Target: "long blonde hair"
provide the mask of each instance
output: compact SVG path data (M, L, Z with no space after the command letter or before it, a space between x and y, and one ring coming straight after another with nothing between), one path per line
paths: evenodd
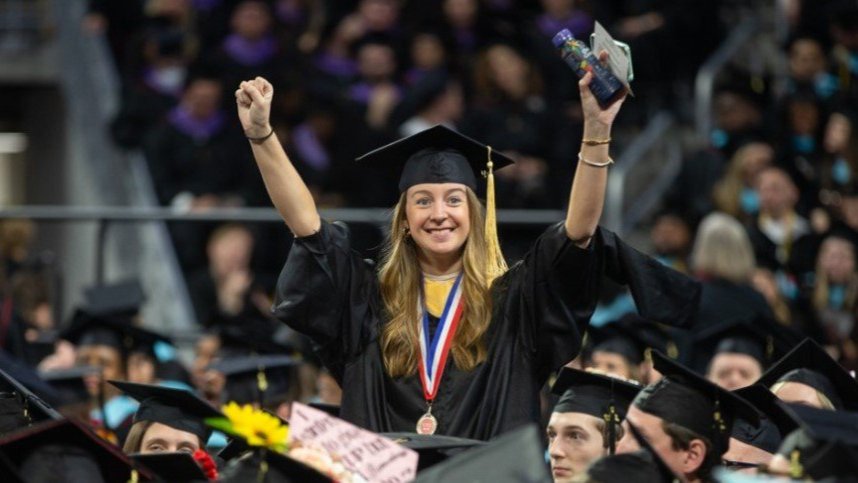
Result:
M385 368L391 377L402 377L416 374L419 354L418 326L419 320L417 307L421 281L421 273L416 244L407 233L406 196L404 192L394 209L391 229L384 247L379 275L381 297L389 320L381 331L381 348ZM483 336L490 324L492 307L490 291L492 281L486 271L487 259L484 209L474 192L468 187L467 194L470 224L470 232L462 250L463 274L462 286L464 304L462 316L452 343L451 352L455 364L460 370L469 371L486 360L487 350Z
M748 283L751 275L756 265L753 249L747 233L741 224L731 216L716 212L706 216L699 226L691 257L692 269L700 276L720 277L735 283Z

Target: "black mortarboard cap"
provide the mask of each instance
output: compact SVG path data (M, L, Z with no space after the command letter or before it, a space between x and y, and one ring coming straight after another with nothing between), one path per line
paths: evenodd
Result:
M816 481L824 481L834 483L853 483L858 482L858 446L845 444L836 440L825 444L810 455L806 456L802 464L805 476L809 476Z
M679 356L678 349L671 335L658 324L637 314L627 314L618 320L598 328L592 327L588 328L588 334L592 337L593 345L593 351L602 351L620 354L634 364L638 364L644 361L649 350L658 350L675 359Z
M799 342L799 337L793 335L789 328L777 325L773 320L763 317L752 319L731 319L705 327L696 333L693 340L693 349L690 353L691 367L701 373L705 374L711 361L719 353L734 353L747 355L758 361L764 370L770 363L781 357Z
M84 376L91 374L100 374L101 370L99 367L91 366L77 366L69 369L60 369L40 372L39 376L47 383L57 390L63 404L75 404L90 401L90 396L84 382Z
M413 433L381 433L381 435L419 453L418 466L418 472L442 462L468 449L484 445L486 442L470 439L440 435L424 435Z
M634 404L643 411L683 427L709 439L715 446L715 450L721 456L727 450L733 422L738 416L755 426L759 424L759 415L752 405L740 397L712 383L690 369L672 360L658 351L652 351L652 357L655 369L664 375L661 380L643 389L635 399Z
M824 349L814 341L807 338L765 372L757 382L770 388L777 382L795 382L807 385L818 391L829 399L836 409L845 409L858 412L858 383L847 371L828 355Z
M130 454L129 456L138 466L142 466L146 468L158 479L166 482L190 482L194 481L209 482L208 478L200 466L194 459L190 453L184 452L166 452L164 453L149 453L145 454L139 453Z
M514 163L511 159L481 143L442 125L437 125L431 128L376 149L358 158L358 162L399 171L401 175L398 189L403 192L413 185L424 183L458 183L465 184L473 190L477 189L477 180L486 169L489 154L494 165L492 169L497 170Z
M141 403L134 416L134 422L143 421L151 421L161 423L176 429L194 434L200 437L204 445L212 431L204 422L204 418L224 418L223 414L188 390L160 386L110 380L109 383L118 388L124 393Z
M672 474L653 452L641 450L636 452L609 455L598 459L589 466L586 471L589 481L609 483L631 482L640 483L670 483L676 480Z
M290 354L296 351L291 341L285 339L290 329L278 322L265 319L252 319L236 321L232 320L220 323L217 328L217 333L221 341L220 353L225 357L258 354Z
M797 422L799 427L810 438L817 441L838 441L858 446L858 412L844 411L834 411L821 409L799 404L789 404L782 401L777 401L777 405L781 407L787 414Z
M19 431L0 439L0 451L15 462L21 462L18 470L27 475L28 481L99 481L99 477L104 481L129 481L132 474L132 462L119 448L99 437L81 423L73 420L64 419L56 421L50 421ZM148 471L138 470L143 478L149 478ZM34 470L43 474L37 476L33 474Z
M116 348L124 355L137 351L154 354L154 345L158 342L171 343L170 339L158 333L132 325L129 319L114 315L98 315L78 309L73 316L70 326L60 334L60 338L67 340L78 346L95 345L104 345Z
M87 312L97 315L121 315L132 316L138 313L145 300L145 294L139 280L134 279L115 283L94 286L86 289L84 294L85 300L85 305Z
M266 355L231 358L218 361L208 366L226 376L226 389L228 400L240 403L258 403L263 406L269 396L285 394L294 382L295 373L294 369L300 364L300 360L289 356Z
M765 387L760 385L754 385L736 390L733 392L753 405L763 416L758 427L751 424L740 418L735 421L732 432L732 437L744 443L764 450L770 453L775 453L786 436L798 427L796 420L779 405L777 397Z
M332 404L317 402L311 402L307 404L312 408L318 409L332 416L339 418L341 410L341 406Z
M3 370L0 368L0 434L37 422L62 419L61 415L30 390Z
M255 450L251 456L232 462L232 464L222 471L219 481L224 482L243 482L252 481L270 483L332 483L332 479L313 468L297 460L274 451L265 451Z
M529 424L505 434L480 447L466 451L418 474L416 482L422 483L458 481L489 481L496 483L552 482L544 457L543 446L539 431L535 424Z
M647 471L644 475L655 476L657 479L652 482L671 483L680 481L663 460L649 442L640 432L637 427L630 422L627 423L632 436L637 442L640 447L642 452L649 455L650 460L656 467L657 473L654 475ZM606 479L597 481L618 481L622 482L631 481L645 481L634 478L630 479L610 480Z

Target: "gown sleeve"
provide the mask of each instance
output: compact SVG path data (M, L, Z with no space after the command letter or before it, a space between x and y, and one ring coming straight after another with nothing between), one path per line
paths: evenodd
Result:
M339 223L329 223L323 220L319 232L306 237L296 238L277 283L273 313L278 319L311 339L316 351L336 379L340 377L343 365L358 354L363 346L377 334L370 321L374 320L377 280L371 263L363 259L351 246L346 226Z

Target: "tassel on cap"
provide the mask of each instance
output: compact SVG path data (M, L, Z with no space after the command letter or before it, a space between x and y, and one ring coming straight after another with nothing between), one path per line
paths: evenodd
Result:
M489 283L506 272L508 267L501 249L498 237L496 216L495 189L493 171L492 150L491 146L487 146L487 159L485 175L487 179L485 233L486 238L487 260L487 277Z

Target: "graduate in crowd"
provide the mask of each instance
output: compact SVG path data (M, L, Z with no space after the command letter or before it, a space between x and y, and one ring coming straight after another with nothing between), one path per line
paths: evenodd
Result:
M589 464L606 455L614 453L616 443L622 436L623 430L621 425L629 405L642 387L638 384L634 384L612 376L574 369L563 368L552 388L553 392L562 396L554 408L547 428L550 462L555 483L569 482L582 475Z
M693 482L710 481L712 469L721 463L722 455L727 452L734 421L740 418L755 427L759 426L759 414L752 405L740 397L721 388L657 351L652 351L654 368L663 374L662 380L641 390L627 411L625 426L627 430L618 445L617 451L621 453L639 450L639 445L628 428L633 425L675 475L681 476L682 481Z
M680 308L693 310L699 290L691 281L625 246L616 236L598 228L606 187L611 127L622 100L602 109L589 91L589 75L580 82L584 121L583 141L565 222L549 227L521 262L508 269L496 239L492 170L511 163L506 156L440 125L359 157L366 166L401 171L400 191L382 261L377 270L352 249L346 228L321 220L312 197L271 129L269 114L275 88L262 77L242 83L235 93L240 119L273 202L296 239L278 284L274 315L314 341L320 358L343 388L342 418L375 431L417 431L485 440L539 417L539 389L553 372L578 354L584 329L596 303L603 264L632 289L639 307L659 313L642 314L665 322L683 324L690 318ZM485 212L475 193L482 170L488 175L487 205ZM665 290L658 299L644 300L653 285Z

